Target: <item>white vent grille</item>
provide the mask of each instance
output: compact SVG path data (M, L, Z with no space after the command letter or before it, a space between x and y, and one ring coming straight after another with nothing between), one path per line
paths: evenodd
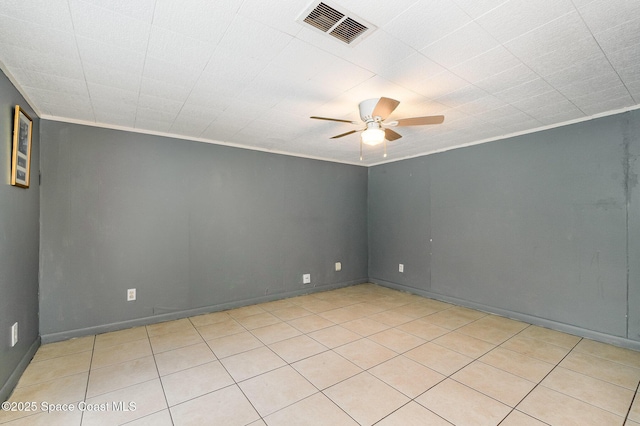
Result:
M350 18L346 18L346 19L339 23L330 33L331 35L348 44L349 44L359 36L359 35L368 30L366 26Z
M344 16L345 15L321 2L314 8L303 21L319 29L324 32L328 32L332 28L341 21Z
M375 30L375 26L347 11L340 11L326 2L320 2L316 1L309 6L299 17L297 21L305 23L318 30L340 41L349 45L353 45L362 40L365 34L368 35Z

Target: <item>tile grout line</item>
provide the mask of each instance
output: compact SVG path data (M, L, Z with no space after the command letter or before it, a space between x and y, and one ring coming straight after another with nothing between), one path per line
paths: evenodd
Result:
M285 409L288 407L298 403L316 394L321 394L356 423L358 423L355 418L354 418L339 405L330 398L324 391L357 375L367 371L359 366L355 365L362 370L353 376L348 377L337 382L323 389L319 388L293 366L292 364L312 357L324 353L331 352L344 359L349 362L353 363L334 350L335 348L328 347L315 339L307 333L302 332L303 335L324 346L326 350L313 355L308 356L287 364L291 368L315 388L318 392L308 396L307 397L281 408L270 415ZM334 326L340 324L334 323Z
M263 417L254 404L246 394L235 377L231 374L227 368L221 360L215 353L215 352L204 338L198 329L194 326L194 327L207 346L221 366L233 381L233 384L224 387L205 394L205 395L210 394L229 387L234 386L238 389L254 410L258 416L260 420L265 421ZM234 318L230 316L231 320L232 319L238 324L247 332L249 332L253 337L253 333L245 327ZM192 400L202 397L203 395L198 396L193 398L189 400ZM265 346L267 345L259 339L258 340ZM180 404L187 402L186 400ZM273 369L268 371L274 371ZM273 353L277 356L279 355ZM251 378L247 378L247 380ZM239 334L240 333L234 333ZM252 376L257 377L258 376Z
M156 378L152 378L141 382L127 385L120 388L104 392L93 396L92 398L99 397L106 394L130 388L138 385L156 380ZM155 354L152 349L151 350L151 355L154 361L154 365L158 374L157 378L160 382L161 387L166 401L166 396L159 371L155 359ZM146 356L142 356L137 358L116 363L97 368L96 370L99 370L115 366L128 362L148 357ZM145 327L146 338L135 339L124 343L136 342L146 340L149 344L150 348L153 348L150 343L148 332L145 325L141 327ZM125 424L147 417L162 411L162 410L157 411L135 419L128 420ZM98 335L93 335L94 339L94 347ZM169 412L171 419L171 415L167 402L167 409ZM109 345L113 347L117 345ZM88 384L87 386L87 393L88 391ZM92 360L93 358L93 352L92 354Z
M187 317L188 320L195 330L203 340L203 342L212 353L216 360L212 362L218 362L221 366L227 373L234 383L206 393L193 397L174 405L177 406L194 400L198 398L218 391L224 389L234 386L238 387L240 391L243 391L239 388L238 384L231 374L228 371L220 359L209 345L200 332L193 322L191 321L191 317ZM162 377L159 371L155 358L155 354L152 349L152 354L154 358L154 363L155 363L162 389L163 389L163 394L167 403L167 410L169 413L172 424L176 424L173 420L173 416L171 412L171 407L167 399L165 390L164 389L164 385L162 381ZM193 366L167 374L166 376L174 374L198 367L199 366ZM190 346L194 346L200 343L196 343L196 344L184 346L179 348L175 348L167 351L161 352L162 353L168 352L172 350L175 350ZM148 415L156 414L152 413Z
M550 371L536 383L532 389L528 392L523 397L518 403L513 406L507 415L498 424L498 426L503 423L505 419L515 411L520 403L526 399L528 395L532 393L534 389L536 389L541 382L551 373L562 360L567 357L575 347L582 339L580 339ZM527 329L533 325L530 325L521 330L512 337L519 335ZM541 422L546 423L541 420L531 416L533 418ZM526 415L530 414L523 413L522 413ZM501 344L497 346L503 345Z
M40 363L52 361L57 359L80 354L86 352L92 351L89 368L90 369L86 371L87 375L87 381L85 387L85 395L79 402L86 400L90 370L91 370L91 364L93 356L93 348L95 344L95 335L82 336L82 338L93 337L93 341L91 349L77 350L71 352L53 356L40 360L33 361L38 352L36 352L27 366L36 365ZM45 383L59 380L76 375L83 374L86 372L80 371L79 372L64 374L60 376L43 380L20 386L19 381L7 400L8 402L17 390L35 386L39 386ZM33 411L29 414L12 420L8 422L2 422L2 424L9 423L33 416L39 415L45 412L39 405L37 411ZM53 342L57 344L61 342Z
M470 362L461 367L457 370L448 375L442 380L423 392L419 395L412 399L412 401L416 399L447 379L450 379L456 382L498 402L510 408L509 413L501 420L499 424L501 424L516 408L529 394L535 390L546 377L569 355L582 339L578 340L569 351L565 354L561 360L559 360L549 372L535 384L535 385L516 405L512 407L505 403L477 389L471 387L459 381L452 377L454 375L465 368L470 365L474 362L482 362L480 358L497 348L498 348L503 344L514 337L520 334L533 325L529 324L525 327L497 345L491 342L486 342L495 345L492 349L475 358ZM439 337L445 336L455 331L460 328L473 323L487 316L487 315L479 318L457 328L449 330L449 332ZM431 342L446 349L451 350L462 355L468 356L457 351L438 344L439 343L434 342L437 338L427 341L427 343ZM514 374L507 371L500 369L510 374ZM509 319L511 318L497 316L503 318ZM416 401L415 402L425 407L417 401ZM538 359L533 357L529 357L533 359ZM541 340L546 343L550 343L542 340ZM533 339L535 340L539 340L541 339ZM543 421L539 419L535 420ZM430 409L426 407L425 408Z
M316 393L321 393L323 392L319 389L305 377L301 374L288 362L277 353L266 343L252 332L252 330L246 328L244 329L259 341L268 349L285 363L285 365L259 374L255 376L248 378L242 381L252 380L252 379L284 367L286 366L290 368L298 374L319 392ZM261 413L256 408L253 403L245 393L238 383L236 382L238 387L245 397L250 403L262 421L266 423ZM274 414L282 410L316 394L315 393L300 400L296 401L269 414L267 416ZM291 337L273 342L271 344L277 343L283 341L302 335L306 336L306 333L300 332L300 335ZM300 331L283 320L279 320L298 331Z
M91 352L91 358L89 364L89 370L87 376L87 381L85 389L85 393L83 401L87 402L86 401L88 396L89 381L90 382L92 370L93 360L95 354L96 336L95 334L93 337L93 342ZM80 418L80 426L81 426L84 421L84 411L82 411Z
M151 357L153 357L154 365L158 374L157 380L159 380L163 395L167 404L167 410L173 424L173 419L168 402L162 381L162 377L160 374L156 360L156 354L153 350L153 346L151 344L151 336L149 336L149 332L147 326L140 326L144 328L146 336L139 339L132 340L107 346L106 349L110 346L115 346L122 344L143 341L148 342L151 350ZM145 383L151 382L157 379L153 378L141 382L127 385L123 387L102 393L94 396L97 397L112 392L133 387ZM117 365L147 357L148 356L142 356L124 361L97 368L96 370L112 367ZM127 421L126 424L152 415L164 410L159 410L141 417ZM182 346L180 347L161 352L159 354L172 350L179 349L187 346ZM98 335L94 335L94 347ZM170 332L157 335L169 334L175 332ZM193 345L186 345L191 346Z
M334 405L350 418L357 422L354 418L341 407L337 404L328 396L324 392L324 390L320 389L312 383L302 374L290 363L285 360L281 357L266 343L257 336L254 335L251 330L243 326L247 332L248 332L257 339L266 347L270 350L277 356L285 362L287 367L289 367L298 374L312 386L317 390L317 392L302 399L298 401L296 401L269 414L270 415L274 414L285 409L310 397L317 394L321 394L334 404ZM295 363L322 353L331 352L344 359L349 362L352 362L345 358L340 354L334 350L335 348L326 347L323 343L314 338L307 333L296 329L302 333L300 335L291 337L286 339L279 340L270 344L272 344L291 339L300 336L305 336L322 345L327 349L319 353L307 356L293 362ZM278 369L284 367L284 366L268 371L246 379L247 380L251 379ZM325 389L325 390L330 388L338 384L347 380L354 376L351 376L333 384ZM243 394L251 404L253 406L250 399L249 399L237 382L236 384ZM343 323L336 323L333 321L329 320L333 325L324 328L335 326L339 326ZM363 369L355 364L353 364L363 370L355 375L360 374L364 372L368 372L368 369ZM280 321L294 328L287 321L280 319ZM367 336L360 335L360 338L355 341L361 340L366 338ZM264 421L264 417L258 413L261 419ZM336 346L339 347L353 342L349 342L342 345ZM312 314L322 316L317 313L312 313ZM345 306L340 307L335 309L340 309ZM400 354L395 355L399 356ZM348 305L350 306L354 304Z
M319 388L306 377L295 368L291 363L286 363L290 368L298 374L312 386L318 391L300 400L294 402L271 413L267 416L274 414L283 410L302 401L311 397L317 394L321 394L335 405L339 409L355 422L358 423L353 417L332 400L329 396L325 394L323 390ZM325 388L325 390L331 387L348 379L346 378L337 383ZM327 350L319 353L317 355L331 351L334 351L330 348L327 348ZM316 355L313 355L296 361L293 363L312 357ZM341 354L335 353L339 356ZM263 417L260 418L264 421Z
M370 374L387 385L409 398L407 402L378 420L375 424L380 422L402 408L413 402L423 407L435 415L450 423L449 421L429 408L421 404L416 399L446 380L458 371L470 364L469 363L447 376L417 361L407 358L408 359L443 376L443 379L435 383L427 389L420 393L414 397L405 394L401 391L390 384L385 382L383 379L379 378L372 373L368 373ZM371 367L364 371L368 371L373 368L386 362L399 357L412 350L412 348L402 353L398 353L395 357ZM426 342L427 343L431 342L433 339Z
M430 387L424 391L414 397L407 395L392 385L379 378L374 374L370 372L370 370L384 363L402 356L406 353L416 348L428 343L438 344L433 341L438 338L448 334L454 331L459 328L463 327L476 321L484 317L484 316L465 324L460 326L454 329L447 329L447 333L430 339L425 339L422 337L409 332L404 332L413 336L421 339L425 341L425 342L415 347L399 353L392 349L387 347L387 349L391 350L397 354L391 358L374 365L357 374L362 374L362 372L366 372L370 374L370 375L401 394L409 398L408 401L375 422L376 424L388 417L399 410L412 402L414 402L419 405L446 421L448 421L444 418L427 407L426 407L419 403L416 399L447 379L452 377L451 376L464 368L472 362L466 364L460 368L449 375L444 375L443 379L435 383ZM455 307L456 306L452 306L444 309L414 318L408 321L397 326L391 326L386 330L394 329L398 329L399 326L408 323L419 320L438 313L446 311ZM437 373L442 374L437 371L427 366L425 366L421 363L417 361L413 360L415 362ZM360 339L357 340L368 339L371 335L365 336L360 335ZM350 378L346 378L339 382L327 388L327 389L336 385L349 379ZM335 348L330 349L338 355L346 359L339 353L334 351ZM340 347L354 342L350 342L336 347ZM370 314L372 315L365 316L362 318L368 318L374 314ZM437 345L446 349L453 350L445 347L441 345ZM387 309L380 312L386 312L392 309ZM408 303L402 306L410 305L412 303ZM386 348L387 346L381 345L382 346ZM476 361L479 358L475 358ZM459 353L460 352L454 351L455 352ZM373 341L371 342L378 343ZM466 356L468 355L462 354ZM411 358L407 358L411 360ZM348 360L348 358L347 361L352 362Z
M554 366L545 376L541 378L531 390L512 408L509 413L505 418L518 408L517 407L533 392L533 391L539 387L542 383L562 362L567 357L571 354L576 347L584 338L580 338L573 346ZM546 423L542 420L535 417L527 413L523 412L525 414L541 422ZM569 395L563 393L563 395L580 401L582 401ZM592 406L592 404L586 403ZM593 407L600 408L595 406ZM500 423L502 423L503 419Z
M631 412L634 402L638 396L638 392L640 387L640 381L636 387L636 389L634 395L631 400L629 407L626 414L624 418L623 425L626 424L629 419L629 416Z
M430 339L424 339L426 342L416 347L416 348L428 343L432 343L437 345L443 348L460 354L468 357L473 359L470 362L465 364L458 369L454 371L448 375L445 375L419 362L414 360L414 361L421 365L434 371L444 376L443 379L435 383L430 387L414 397L411 397L405 394L391 385L385 382L381 379L379 379L397 391L408 397L409 397L409 401L399 407L376 422L377 423L388 417L405 406L413 402L423 407L435 415L439 417L448 422L448 420L441 416L437 413L433 411L416 400L418 398L446 380L450 379L462 385L478 392L490 398L496 400L494 398L466 385L466 384L456 381L452 376L474 362L479 360L480 357L491 351L488 351L477 357L473 358L465 354L463 354L453 349L446 347L435 342L435 340L443 336L445 336L465 326L473 323L481 319L486 317L488 315L485 315L453 329L447 329L447 333ZM452 306L436 312L416 318L409 322L415 321L438 313L446 311L456 306ZM414 348L398 354L394 357L392 359L402 356L406 353L414 349ZM423 338L412 333L407 333L416 337ZM490 350L493 350L500 345L494 345L494 348ZM375 367L373 366L364 371L367 371ZM391 327L395 329L398 327ZM374 377L378 378L371 373ZM494 343L488 342L488 343L492 344ZM495 400L501 403L501 401ZM389 361L388 360L382 363ZM381 363L376 365L380 365Z
M147 337L153 358L156 371L158 374L158 378L165 402L167 407L167 411L172 424L174 425L175 423L173 419L173 415L172 415L162 379L157 363L156 358L156 354L151 344L151 340L148 328L144 326ZM141 418L147 417L156 413L151 413L146 416L140 417Z
M381 421L412 402L415 402L421 406L423 405L418 402L414 400L429 390L441 383L448 378L452 376L446 376L441 380L436 383L428 389L413 398L405 394L401 391L397 389L392 385L387 383L382 379L379 378L374 374L369 371L377 366L396 358L403 356L403 354L415 348L412 348L400 353L394 350L383 345L380 346L384 347L394 352L395 352L395 356L391 358L374 365L366 369L362 368L356 364L353 364L362 369L362 371L353 376L343 379L338 382L333 384L325 389L325 390L333 387L357 375L361 374L365 372L369 374L374 378L381 381L383 383L408 398L408 401L397 408L376 421L375 423L379 423ZM328 348L328 350L334 353L349 362L352 362L346 358L339 353L335 351L335 349L349 344L358 341L366 339L375 343L378 343L368 338L375 333L368 335L363 335L355 333L359 335L359 339L339 345L333 348ZM451 306L444 309L414 318L406 322L411 322L427 317L431 315L451 309L456 306ZM355 421L358 422L341 407L337 404L329 397L324 393L324 390L318 390L343 412ZM380 313L389 311L396 308L388 308L372 314L366 315L360 318L368 318L372 316ZM428 340L410 333L407 333L413 336L425 340L425 344L431 342L437 338L437 337ZM341 325L345 323L344 322L338 323L331 321L334 325L332 326L338 326L347 329ZM430 412L446 421L446 420L433 411L426 407L424 408L430 411ZM389 326L386 324L389 328L382 331L393 329L397 329L398 326ZM469 324L481 318L484 318L484 316L461 326L457 328L459 328ZM323 344L318 341L311 336L308 336L308 333L304 333L307 337L311 338L321 344ZM458 370L452 373L452 375L463 368L469 364L466 364ZM412 302L401 305L397 308L411 304ZM447 329L449 331L445 335L450 333L455 330ZM419 361L418 364L423 365ZM424 366L428 369L430 367ZM293 367L295 371L295 367L291 366ZM422 345L418 345L418 347ZM287 407L283 407L283 409ZM345 321L346 322L350 321Z

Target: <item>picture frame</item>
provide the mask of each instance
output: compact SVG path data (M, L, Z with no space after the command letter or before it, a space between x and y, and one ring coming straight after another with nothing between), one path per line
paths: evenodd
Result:
M14 115L13 143L12 152L11 175L11 185L28 188L30 184L30 169L32 141L32 130L33 122L30 116L18 105L16 105Z

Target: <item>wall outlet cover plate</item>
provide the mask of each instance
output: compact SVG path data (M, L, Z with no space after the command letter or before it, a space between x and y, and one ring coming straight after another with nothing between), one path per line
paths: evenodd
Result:
M16 321L11 327L11 347L13 347L17 344L18 340L18 324Z

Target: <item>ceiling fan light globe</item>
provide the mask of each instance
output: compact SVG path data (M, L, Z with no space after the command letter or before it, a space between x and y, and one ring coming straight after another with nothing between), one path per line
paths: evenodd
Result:
M377 128L370 128L364 131L363 131L361 135L361 139L363 143L369 145L374 146L384 142L385 137L385 133L383 129Z

